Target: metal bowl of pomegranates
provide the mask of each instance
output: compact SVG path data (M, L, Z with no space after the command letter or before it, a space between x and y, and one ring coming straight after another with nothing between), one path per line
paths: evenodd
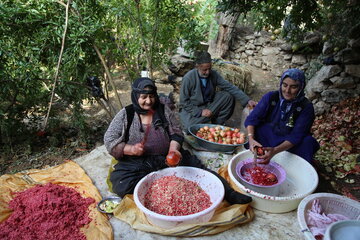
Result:
M247 143L247 139L244 133L239 130L241 129L232 128L225 126L213 124L196 124L191 126L190 126L188 130L190 134L194 137L198 145L203 148L209 151L221 152L232 153L234 152L236 148L240 147Z

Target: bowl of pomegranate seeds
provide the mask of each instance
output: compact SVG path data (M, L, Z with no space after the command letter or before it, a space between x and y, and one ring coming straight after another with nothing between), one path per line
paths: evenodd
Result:
M271 161L279 164L286 171L286 178L278 187L278 192L275 196L273 195L266 194L259 190L254 190L253 186L246 185L244 181L240 177L237 170L238 164L243 161L250 159L253 159L253 153L249 150L245 150L233 156L228 165L228 173L231 180L240 191L252 197L251 207L265 212L276 213L283 213L295 210L298 206L302 199L314 192L318 185L319 178L317 172L313 166L304 159L290 152L284 151L274 155Z
M278 195L280 189L279 186L285 181L286 177L286 172L282 166L277 163L272 161L268 164L255 164L252 158L242 161L238 162L236 168L236 172L239 177L242 181L243 185L244 185L251 189L259 192L265 194L274 196Z
M216 209L222 201L224 197L224 188L222 182L212 173L199 168L189 167L179 167L163 169L149 174L139 181L134 190L134 200L137 206L145 215L151 224L162 228L167 229L177 226L207 222L211 219Z
M240 131L240 129L236 128L231 128L226 126L211 124L197 124L190 126L188 130L190 134L194 137L198 145L203 148L210 151L222 152L233 153L237 147L242 146L247 143L247 138L245 137L245 133Z

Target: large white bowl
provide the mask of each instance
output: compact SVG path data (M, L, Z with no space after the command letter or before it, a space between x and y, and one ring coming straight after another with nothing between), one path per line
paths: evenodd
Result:
M167 229L182 225L208 222L212 217L216 209L222 201L224 197L224 188L220 179L210 172L198 168L190 167L176 167L174 168L168 168L151 173L147 175L139 181L134 190L134 200L137 206L146 216L150 223L159 227ZM210 197L212 204L209 208L194 214L179 216L168 216L156 213L148 209L144 205L144 201L147 190L155 180L164 176L172 176L172 175L196 182Z
M318 175L315 169L307 161L296 155L285 151L275 155L271 161L277 162L279 164L286 170L286 180L280 185L280 189L277 196L271 196L250 189L243 185L239 177L236 172L236 167L239 162L253 157L253 153L249 150L244 151L239 153L232 158L229 163L228 168L229 175L231 179L236 185L238 188L254 199L250 205L259 210L272 213L282 213L291 211L297 208L301 200L305 197L314 192L318 184Z

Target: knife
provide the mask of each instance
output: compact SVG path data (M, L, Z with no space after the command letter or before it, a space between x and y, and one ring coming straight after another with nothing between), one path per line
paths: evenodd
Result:
M254 164L254 167L258 166L257 165L257 148L255 145L254 149L254 153L253 151L254 155L254 159L253 157Z
M144 146L147 140L148 136L151 126L152 123L150 123L147 127L145 131L144 137L142 141L141 142ZM153 115L154 114L154 110L152 109L150 109L149 112L149 114Z

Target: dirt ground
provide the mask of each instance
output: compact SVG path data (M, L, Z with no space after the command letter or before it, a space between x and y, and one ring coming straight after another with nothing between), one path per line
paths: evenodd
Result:
M41 138L39 141L39 149L17 149L12 156L0 156L0 175L8 173L14 173L28 169L41 168L47 165L52 166L62 163L65 159L74 159L80 156L87 154L97 147L103 145L103 135L111 119L109 119L101 109L96 105L86 105L87 113L93 117L93 122L94 126L98 126L95 130L91 138L85 143L79 142L76 138L71 136L66 139L65 143L58 147L51 147L41 144ZM253 67L249 67L252 72L252 78L256 85L254 92L249 95L254 101L259 101L264 94L269 91L278 89L279 79L269 72ZM341 194L352 191L351 196L359 201L359 191L355 189L350 189L340 181L328 174L320 167L315 166L318 171L320 180L318 188L315 192L329 192ZM227 122L226 125L236 127L240 126L243 108L238 102L233 115ZM124 106L130 103L129 84L122 84L118 87L121 91L123 104ZM159 88L166 92L172 89L172 87L160 86ZM128 97L129 101L126 100Z

